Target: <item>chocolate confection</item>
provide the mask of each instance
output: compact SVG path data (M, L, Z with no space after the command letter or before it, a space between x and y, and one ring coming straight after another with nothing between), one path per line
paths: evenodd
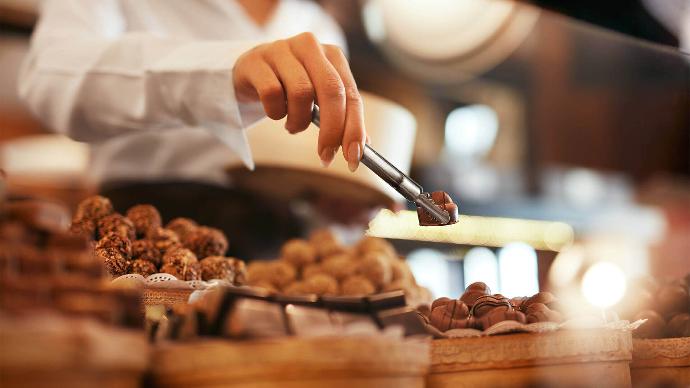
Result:
M301 271L301 277L303 278L307 278L314 275L321 273L326 273L321 264L317 263L313 263L303 267Z
M336 279L326 274L317 274L305 279L304 282L306 287L306 291L313 294L320 295L338 295L338 283Z
M289 296L304 295L309 294L306 283L303 281L297 281L290 284L282 290L282 293ZM269 284L275 291L275 287L269 283ZM269 289L271 288L263 287Z
M505 305L494 308L477 320L482 330L486 330L497 323L508 320L512 320L516 321L520 323L526 323L526 316L521 312L514 309L508 305Z
M96 231L96 224L93 220L87 219L73 221L71 225L69 230L72 234L86 237L91 240L95 239Z
M187 249L178 247L170 250L165 253L162 259L163 265L173 265L177 266L186 265L198 262L197 258L191 250Z
M392 281L410 281L414 278L412 273L409 267L406 262L402 259L395 257L389 259L389 263L391 268Z
M161 227L162 223L160 214L154 206L146 204L140 204L132 207L127 211L126 216L131 220L134 225L136 233L138 238L143 238L150 230Z
M503 306L507 307L512 310L512 306L507 298L499 294L494 295L483 295L478 297L472 306L471 311L472 315L478 318L480 318L488 313L495 308Z
M381 253L390 257L397 257L395 249L389 242L384 239L370 236L366 236L359 241L356 245L355 249L357 254L361 256L367 255L368 253L377 252Z
M158 272L156 266L151 262L146 260L138 259L132 261L131 266L131 270L130 268L131 273L139 274L145 277L149 276Z
M152 263L157 267L161 265L162 261L162 254L160 250L156 247L153 241L147 239L143 239L132 242L132 258L150 261Z
M110 247L108 248L104 248L96 249L95 253L101 260L104 264L108 273L113 277L117 277L128 273L130 268L130 261L123 255L119 249Z
M174 276L179 280L189 281L194 280L201 280L199 264L198 262L185 262L187 263L171 264L165 264L160 268L160 272L166 273L170 274Z
M171 230L159 227L148 230L150 231L147 234L147 239L151 241L158 250L163 254L164 254L168 251L181 247L181 243L176 233Z
M462 301L466 304L471 307L480 296L489 295L491 294L491 290L485 283L481 282L476 282L469 285L464 292L460 299Z
M117 234L112 233L105 236L96 243L95 250L111 248L116 250L121 253L121 255L127 259L130 259L132 256L132 245L130 240Z
M656 294L655 303L656 310L665 318L669 318L677 313L689 312L690 308L690 301L687 290L683 286L679 285L670 284L660 287Z
M210 256L224 256L228 246L228 242L226 237L223 232L216 228L204 227L200 227L188 234L183 242L184 246L194 252L197 256L202 258Z
M242 278L244 274L238 274L237 271L244 269L243 263L237 259L218 256L209 256L200 261L201 276L203 280L207 280L217 279L224 280L232 284L243 284L244 282ZM243 264L241 267L237 265L238 262Z
M392 277L392 271L389 260L377 250L366 254L357 265L357 273L369 279L378 290L391 281Z
M667 331L670 336L675 337L690 337L690 313L682 313L676 315L668 322L667 327Z
M556 302L556 298L552 293L548 292L540 292L528 298L521 303L520 308L520 312L526 313L530 305L534 303L541 303L548 306Z
M78 205L73 218L73 222L77 222L85 220L90 220L94 222L114 212L112 204L108 198L96 195L87 198L81 201Z
M345 253L332 256L324 260L321 265L324 273L325 273L335 278L340 281L344 279L349 276L353 275L357 269L349 255Z
M164 228L171 230L177 234L181 241L183 241L189 233L195 230L199 226L196 222L191 219L182 217L178 217L171 220Z
M431 198L437 206L448 213L450 217L448 224L452 224L457 223L459 218L457 205L455 204L447 193L443 191L436 191L431 194ZM419 224L423 226L439 226L444 225L430 215L427 211L418 206L417 211Z
M657 312L650 310L640 311L635 317L634 320L644 319L648 320L632 333L635 338L662 338L666 336L666 323L663 317Z
M97 230L99 239L104 237L109 234L116 234L133 241L136 237L133 223L127 218L118 213L113 213L102 218L97 221Z
M557 311L551 309L545 305L541 303L533 303L526 309L526 315L527 323L542 322L554 322L559 323L563 321L562 315Z
M438 329L442 331L446 331L451 329L470 328L474 326L475 320L470 314L468 306L463 301L447 299L440 302L437 300L432 305L429 319L431 324Z
M296 268L300 268L316 261L317 257L316 249L307 241L299 239L293 239L285 243L281 249L281 258L291 264Z
M245 285L247 282L247 268L245 262L239 259L229 258L234 270L235 275L234 284L239 286L240 285Z
M362 295L366 295L374 293L376 289L372 283L366 278L362 276L358 275L354 275L347 278L342 282L341 289L341 293L344 295L357 296Z
M267 271L267 277L263 280L267 280L277 288L281 289L296 279L296 275L297 273L294 267L284 262L280 261L276 261L268 264Z
M326 229L314 231L310 236L309 241L315 250L318 259L324 259L331 256L342 253L344 252L344 248L336 236L330 231Z

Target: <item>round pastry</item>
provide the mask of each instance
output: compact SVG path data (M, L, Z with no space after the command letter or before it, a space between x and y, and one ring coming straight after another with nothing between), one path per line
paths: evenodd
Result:
M446 331L452 329L466 328L471 327L470 316L469 308L464 302L455 299L447 301L445 304L436 303L435 307L432 307L429 319L431 325L432 325L441 331Z
M195 256L193 252L185 248L178 247L174 249L168 250L163 256L162 261L163 265L172 265L179 266L188 265L192 263L197 263L198 261L197 257Z
M667 333L672 337L690 337L690 314L686 313L683 313L673 316L667 325Z
M269 263L267 271L267 278L264 280L267 280L277 288L281 289L293 282L296 278L296 272L295 268L288 264L282 261L273 261Z
M325 272L321 264L317 263L313 263L305 266L301 269L301 277L303 278L307 278L320 273L325 273Z
M104 217L103 217L97 221L98 238L102 238L110 233L117 234L132 241L136 239L135 229L133 223L127 218L118 213L113 213Z
M658 313L652 310L646 310L638 313L634 318L636 320L644 319L648 320L633 332L633 336L636 338L664 338L666 335L666 323L663 317Z
M316 249L307 241L300 239L292 239L284 244L281 250L281 258L289 263L296 268L301 268L304 266L315 262L317 258Z
M78 205L73 218L73 221L91 220L91 221L95 222L104 217L114 212L114 210L111 201L107 198L101 196L95 195L82 200Z
M556 298L552 293L548 292L538 292L538 293L528 298L521 304L520 309L521 312L525 313L531 304L536 303L541 303L548 306L556 302Z
M139 274L145 277L149 276L158 272L156 266L152 262L145 260L140 259L132 260L130 272L132 273Z
M173 231L177 234L181 241L183 241L189 233L195 230L199 226L196 222L191 219L182 217L178 217L171 220L165 227L165 228Z
M157 267L161 265L162 259L162 253L155 245L153 241L146 239L136 240L132 243L132 258L150 261L152 263Z
M110 233L99 240L96 245L94 249L100 249L111 248L116 250L122 254L126 259L130 259L132 256L132 245L129 239L113 233Z
M355 247L356 253L361 257L365 256L371 252L379 252L390 257L397 257L395 249L389 242L384 239L370 236L366 236L357 243Z
M688 292L683 286L670 284L670 285L661 286L656 294L656 309L663 317L668 318L677 313L686 312L690 310L690 300L688 296Z
M546 321L560 323L563 319L561 314L557 311L551 309L545 305L541 303L532 303L526 311L526 315L527 323L542 322Z
M357 268L357 273L368 278L377 289L381 288L391 281L392 277L392 272L389 260L379 251L370 251L359 261Z
M146 204L140 204L132 207L126 212L126 216L131 220L134 225L137 237L141 238L145 236L150 230L161 227L162 223L160 214L154 206Z
M355 263L348 254L343 253L337 255L331 256L324 260L321 265L323 272L335 278L340 281L354 274L357 269Z
M231 284L235 284L236 274L236 262L240 260L232 258L228 258L220 256L209 256L200 261L201 276L203 280L207 280L218 279L227 281Z
M198 257L203 258L209 256L223 256L227 250L228 246L228 242L224 233L219 229L208 227L199 227L193 231L189 232L183 242L185 247L193 251Z
M481 282L476 282L469 285L464 292L460 299L469 306L471 307L480 296L489 295L491 294L491 290L485 283Z
M123 255L119 249L115 248L100 248L95 250L96 256L101 259L105 266L108 273L113 277L117 277L128 273L130 268L130 261Z
M509 306L504 305L502 306L496 307L491 310L480 318L478 320L479 325L482 330L486 330L497 323L503 321L509 320L513 320L522 323L526 323L526 316L520 311L518 311Z
M198 262L186 262L188 263L172 264L165 264L160 268L160 272L166 273L170 274L174 276L179 280L187 281L196 280L201 280L200 271Z
M80 236L84 236L91 240L95 240L96 224L93 220L87 219L83 219L81 220L76 220L72 222L69 230L72 234Z
M498 307L504 306L510 309L512 309L509 299L499 294L493 295L483 295L478 297L473 304L471 310L472 315L476 317L480 318L488 313L494 309Z
M355 296L366 295L374 293L376 289L372 283L366 278L359 275L355 275L345 278L341 285L341 294L349 296Z
M158 227L149 229L146 239L151 241L158 250L163 254L170 250L173 250L182 246L176 233L171 230Z
M306 290L313 294L322 295L334 295L338 294L338 283L336 279L326 274L317 274L305 279L304 282L306 286Z

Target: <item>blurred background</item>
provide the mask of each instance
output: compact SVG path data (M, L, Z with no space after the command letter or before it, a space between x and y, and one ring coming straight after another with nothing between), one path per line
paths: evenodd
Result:
M690 55L690 6L686 0L639 0L593 1L540 0L520 2L492 0L382 0L354 1L320 0L320 4L339 22L346 35L352 69L360 89L396 102L411 112L418 124L410 174L427 189L446 190L459 205L461 214L469 216L464 233L438 238L416 239L413 231L391 228L391 213L382 212L370 223L370 234L390 238L407 257L419 282L437 295L458 295L469 282L481 280L505 295L530 295L540 289L563 287L581 280L601 260L616 264L603 270L604 278L641 276L671 277L690 272ZM88 179L88 146L49 132L33 118L16 97L16 77L36 18L36 0L0 0L0 167L6 175L6 189L10 196L37 196L73 204L97 189Z

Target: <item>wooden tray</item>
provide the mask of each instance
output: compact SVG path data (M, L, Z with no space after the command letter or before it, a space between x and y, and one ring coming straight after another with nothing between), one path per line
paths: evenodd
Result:
M429 340L412 340L392 339L381 337L321 337L309 339L294 338L266 341L253 341L207 340L187 344L179 343L169 343L158 346L154 353L153 378L156 387L251 387L270 388L317 387L340 388L350 387L373 388L423 388L425 376L429 366Z
M690 386L690 337L657 339L633 339L633 360L631 364L631 374L633 386L638 387L656 387L660 386L669 387L677 386L682 387Z
M525 333L484 337L443 339L432 341L431 370L426 383L428 388L553 386L584 387L592 386L625 387L631 385L629 363L632 357L632 342L630 332L615 330L563 330L558 332L544 333Z

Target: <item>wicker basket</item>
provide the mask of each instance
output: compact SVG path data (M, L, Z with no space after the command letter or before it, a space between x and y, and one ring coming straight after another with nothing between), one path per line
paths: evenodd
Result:
M346 387L377 388L424 388L424 378L429 366L429 341L393 339L382 337L321 337L312 339L294 338L266 341L249 341L211 340L186 344L165 344L158 347L154 353L153 372L155 387L251 387L270 388L315 387L342 388Z
M525 333L484 337L441 339L432 341L432 363L427 382L428 388L554 386L581 387L597 386L616 387L629 387L631 383L629 365L632 355L631 332L618 330L562 330L557 332L537 334L533 333Z
M148 287L144 289L143 296L143 302L145 306L153 306L162 305L168 307L170 307L176 304L184 304L188 302L189 297L194 290L186 288L162 288Z
M690 336L681 338L657 339L633 339L633 360L631 364L631 374L633 386L638 387L656 387L660 386L669 387L690 387Z

